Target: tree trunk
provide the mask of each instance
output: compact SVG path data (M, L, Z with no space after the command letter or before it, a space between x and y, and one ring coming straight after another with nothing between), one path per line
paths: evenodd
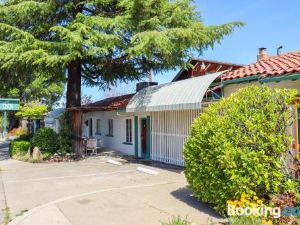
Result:
M74 151L77 156L81 156L82 154L82 143L81 139L82 131L81 110L80 112L81 100L81 64L79 60L74 60L69 64L68 69L67 93L66 98L67 98L66 103L66 107L69 108L75 108L71 111L72 117L71 115L72 121L72 147Z
M71 62L68 67L68 73L67 92L67 99L66 104L67 108L78 107L82 106L81 105L81 64L79 60L75 60Z

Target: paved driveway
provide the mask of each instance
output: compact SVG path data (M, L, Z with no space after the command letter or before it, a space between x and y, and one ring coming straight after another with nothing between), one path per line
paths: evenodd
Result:
M180 169L168 168L162 168L155 166L147 166L133 162L127 162L120 166L107 163L109 156L102 156L97 158L84 160L79 162L32 164L4 158L0 163L3 189L0 188L2 198L0 200L4 204L6 200L10 215L14 220L9 224L32 225L52 225L56 224L67 225L142 225L155 225L179 215L187 218L196 224L207 224L208 218L216 218L217 216L209 207L196 201L187 188L185 178ZM137 171L137 167L142 167L157 171L157 176Z

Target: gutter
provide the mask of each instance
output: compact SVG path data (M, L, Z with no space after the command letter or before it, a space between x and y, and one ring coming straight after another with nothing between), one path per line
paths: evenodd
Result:
M299 79L300 79L300 73L296 73L291 75L285 76L273 77L265 78L260 80L260 83L278 82L287 80L291 80L293 81Z
M226 80L222 82L224 84L222 85L235 84L239 83L248 82L255 81L259 79L259 75L254 75L256 76L251 76L239 78L230 80Z
M272 82L278 82L288 80L292 80L292 81L300 79L300 73L294 73L294 74L282 76L268 77L264 78L260 77L263 75L259 75L251 76L246 77L223 81L223 86L231 84L236 84L240 83L257 81L262 84Z

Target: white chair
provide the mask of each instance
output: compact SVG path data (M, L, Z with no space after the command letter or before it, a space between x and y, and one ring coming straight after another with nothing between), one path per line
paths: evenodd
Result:
M87 155L89 151L91 151L93 155L94 154L97 155L97 140L95 139L87 139L86 143L85 152Z
M85 154L88 154L89 151L91 151L91 154L97 155L98 153L98 149L101 148L102 144L101 140L99 139L87 139L86 144L85 150Z

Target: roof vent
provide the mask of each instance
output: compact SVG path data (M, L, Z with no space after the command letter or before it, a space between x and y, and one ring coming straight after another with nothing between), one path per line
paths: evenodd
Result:
M283 50L283 46L279 46L278 48L277 46L277 55L280 55L281 53L282 48Z
M137 92L145 88L152 86L158 85L158 82L152 82L147 81L143 82L140 82L136 84L136 92Z
M268 54L267 56L266 48L262 47L260 48L259 49L259 53L257 57L257 61L268 59Z

